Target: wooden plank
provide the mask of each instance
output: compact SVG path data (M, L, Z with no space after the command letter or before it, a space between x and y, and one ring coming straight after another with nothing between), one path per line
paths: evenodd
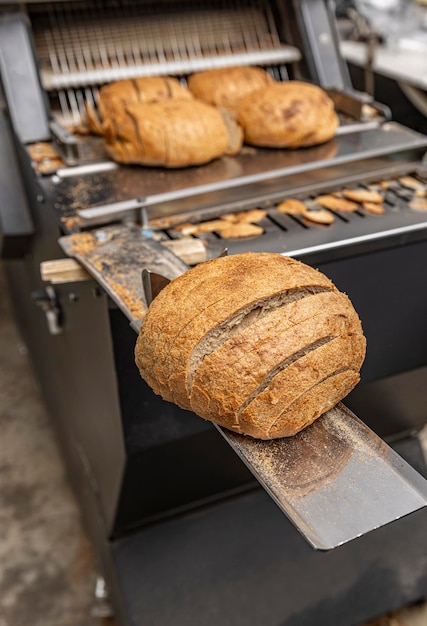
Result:
M40 272L42 280L53 284L57 284L75 282L90 280L91 278L90 274L84 269L80 263L73 259L58 259L42 262L40 265Z
M186 264L192 266L207 260L207 252L203 242L199 239L189 238L164 241L161 241L162 245L170 250Z

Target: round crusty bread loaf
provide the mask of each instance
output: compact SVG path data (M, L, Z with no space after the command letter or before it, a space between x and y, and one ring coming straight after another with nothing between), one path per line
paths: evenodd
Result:
M325 142L334 137L338 124L338 119L333 102L322 89L314 85L297 81L291 81L282 83L276 83L251 93L240 101L236 109L237 120L243 129L246 142L256 146L278 148L296 148L317 145Z
M209 104L227 109L234 112L239 101L245 96L275 81L264 69L256 67L242 67L229 67L213 69L195 73L188 78L188 87L194 97Z
M154 103L129 105L124 108L119 119L110 118L106 124L104 137L106 149L110 156L118 162L167 167L183 167L203 164L230 152L232 146L236 149L236 138L231 136L230 122L226 122L221 112L214 107L195 100L182 100L175 98L162 100ZM242 141L242 136L240 136L240 146Z
M133 79L125 79L113 82L102 87L99 92L98 115L89 102L86 102L86 110L89 127L94 133L104 135L104 123L111 118L119 121L123 116L123 112L126 106L139 103L148 103L171 98L192 99L192 93L175 78L153 76L155 77L137 77Z
M142 323L135 350L136 362L142 376L158 395L209 420L240 433L263 439L270 439L293 435L312 422L342 399L359 382L359 371L365 356L365 340L360 321L348 297L339 291L325 275L298 261L278 254L262 253L245 253L203 262L171 282L152 302Z

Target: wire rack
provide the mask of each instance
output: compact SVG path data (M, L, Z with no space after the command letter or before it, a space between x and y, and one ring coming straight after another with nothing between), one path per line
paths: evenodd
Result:
M209 2L162 2L141 4L133 2L108 3L104 0L90 3L48 3L30 12L37 56L39 61L42 84L47 91L93 86L120 79L148 75L184 75L207 68L253 64L267 66L290 63L300 58L300 52L295 48L284 44L280 41L269 3L265 0L217 0Z

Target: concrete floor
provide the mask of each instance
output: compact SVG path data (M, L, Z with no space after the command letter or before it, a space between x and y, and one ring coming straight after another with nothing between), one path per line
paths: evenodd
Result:
M13 322L2 273L0 279L0 526L0 626L97 626L108 623L90 615L94 608L99 608L94 598L96 576L92 551L82 527L78 509L66 479L50 423L26 353Z
M0 268L0 518L0 626L113 626L112 620L100 620L92 613L101 607L94 600L94 589L96 577L94 558L82 526L77 506L66 479L50 423L31 368L28 355L20 340L12 318L3 275ZM427 626L427 603L376 620L368 626Z

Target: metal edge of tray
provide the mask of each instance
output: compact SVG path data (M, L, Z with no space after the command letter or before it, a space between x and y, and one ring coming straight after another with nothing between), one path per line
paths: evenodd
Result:
M330 550L427 506L427 481L346 407L339 403L312 424L292 437L266 441L240 435L218 426L218 430L252 472L263 487L313 548L320 550Z
M141 230L130 225L113 225L88 233L78 233L58 238L58 244L67 255L76 259L97 282L130 322L139 326L147 308L140 274L144 268L157 272L170 279L177 277L188 269L187 265L166 247L150 238L145 237Z

